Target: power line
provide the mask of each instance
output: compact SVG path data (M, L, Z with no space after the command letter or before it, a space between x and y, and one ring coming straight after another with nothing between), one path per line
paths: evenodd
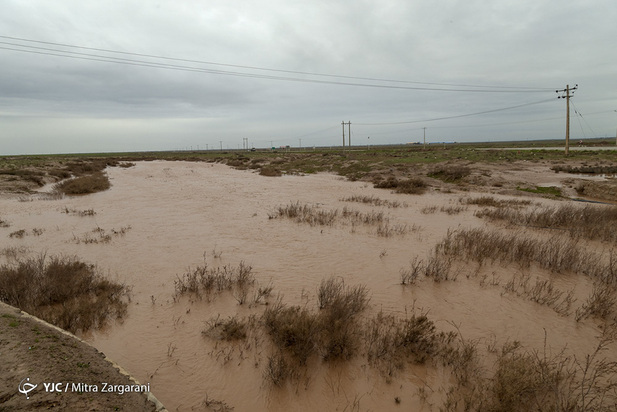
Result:
M237 65L178 58L81 46L43 41L0 35L0 38L40 44L109 53L179 62L222 66L227 67L292 74L363 81L396 83L394 85L311 79L269 75L254 73L209 69L201 67L179 65L86 53L8 42L0 42L11 47L0 47L2 49L27 53L105 62L129 65L151 67L173 70L193 71L214 74L268 79L352 86L415 90L458 92L513 93L545 92L554 88L546 88L511 86L479 85L422 82L380 78L349 76L266 68L246 65ZM403 86L399 84L416 84L425 86Z
M366 126L385 125L390 125L411 124L415 123L436 121L440 120L444 120L467 117L484 114L502 111L509 110L522 107L553 101L553 99L547 99L539 101L533 102L507 107L466 114L427 119L420 120L406 121L397 122L375 123L356 123L356 125Z

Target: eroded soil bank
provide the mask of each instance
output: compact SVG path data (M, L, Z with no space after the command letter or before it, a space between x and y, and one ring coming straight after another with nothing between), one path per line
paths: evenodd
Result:
M365 182L351 182L330 174L266 177L249 170L238 171L221 164L152 161L138 163L133 167L107 169L112 185L111 190L81 197L26 201L10 198L0 200L0 216L9 226L0 229L5 262L15 255L70 254L98 265L109 276L132 286L132 300L124 320L82 337L130 371L141 383L149 383L152 391L169 410L222 409L233 407L235 411L284 410L439 410L455 380L449 366L436 362L417 363L406 360L388 373L368 360L361 344L356 355L347 361L327 362L315 354L288 380L277 386L268 377L268 365L277 350L261 327L250 329L246 340L222 341L202 332L215 320L235 316L259 320L264 311L278 300L317 312L319 284L326 278L344 279L345 285L366 285L371 300L362 317L371 319L379 312L405 319L415 314L426 314L440 331L458 333L457 339L475 343L482 368L493 368L498 347L519 340L524 347L544 354L564 352L581 360L597 348L601 322L591 319L576 322L574 312L589 296L593 281L577 273L554 274L533 265L529 269L515 264L454 262L450 277L439 281L422 276L410 285L401 285L401 272L415 259L429 260L435 246L448 232L468 228L488 228L507 232L524 230L495 225L473 215L480 207L464 200L489 194L497 200L528 200L526 208L563 202L504 191L500 185L485 187L478 194L470 187L429 188L423 195L394 194ZM250 266L257 282L244 303L234 292L177 295L175 282L199 266L213 268L236 267L241 261ZM509 281L523 275L553 281L556 288L570 293L575 301L569 313L559 313L508 288ZM541 167L485 171L499 181L524 180L535 187L568 177ZM321 211L340 211L331 224L305 224L275 216L279 207L292 204L307 205ZM366 215L382 214L381 224L340 218L344 207ZM251 300L257 288L273 287L269 298ZM353 197L379 198L382 204L350 201ZM595 242L590 247L610 251L614 245ZM613 360L616 353L612 344L603 352ZM545 238L548 234L527 228L533 237ZM24 229L22 237L10 237L11 233Z

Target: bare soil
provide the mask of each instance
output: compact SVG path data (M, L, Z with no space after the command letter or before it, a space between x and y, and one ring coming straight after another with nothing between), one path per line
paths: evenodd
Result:
M147 399L145 394L132 392L123 394L113 393L73 392L72 385L80 383L95 385L101 390L104 383L115 385L134 385L135 383L107 360L104 354L73 336L60 331L26 315L21 311L0 302L0 411L47 410L51 409L81 411L157 411L156 405ZM63 390L69 384L67 392L60 393L46 392L43 383L62 383ZM26 395L19 391L20 384L25 378L38 386Z

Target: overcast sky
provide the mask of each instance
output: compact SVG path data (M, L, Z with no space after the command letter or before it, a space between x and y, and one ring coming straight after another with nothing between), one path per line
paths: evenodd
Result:
M425 130L428 142L544 139L565 137L565 101L554 91L579 84L571 101L571 138L615 136L617 129L617 2L613 0L438 0L313 0L309 1L203 0L0 0L0 154L20 154L195 149L239 148L247 138L251 147L341 145L343 121L351 121L352 144L377 144L422 141Z

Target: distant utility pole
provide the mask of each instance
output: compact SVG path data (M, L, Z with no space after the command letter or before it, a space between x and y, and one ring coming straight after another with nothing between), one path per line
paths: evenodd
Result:
M423 127L424 133L424 149L426 149L426 127Z
M222 141L218 141L220 142L220 149L222 152L223 148L222 145Z
M576 84L572 89L568 84L565 89L560 90L556 90L556 93L562 93L562 95L557 98L566 98L566 130L565 153L566 157L569 153L569 146L570 124L570 113L569 104L570 98L574 92L579 87Z
M616 134L616 146L617 144L617 132ZM617 110L614 110L614 112L617 112Z
M348 131L349 147L351 147L351 131L350 126L351 128L351 123L349 120L346 124L343 120L342 124L343 136L343 149L344 151L345 143L345 126L347 123L348 127Z
M351 128L351 123L352 122L348 121L348 137L349 145L348 145L351 150L351 131L350 126Z

